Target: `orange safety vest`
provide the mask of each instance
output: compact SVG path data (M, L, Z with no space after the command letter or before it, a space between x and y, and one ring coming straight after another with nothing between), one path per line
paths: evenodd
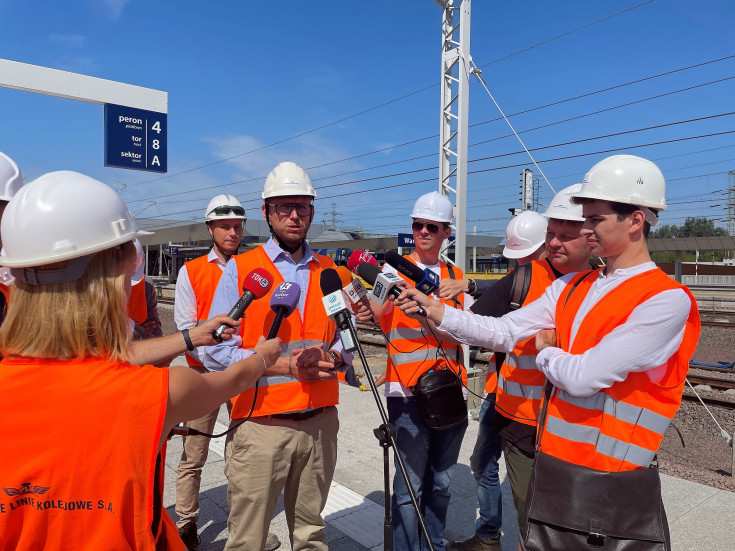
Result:
M443 348L446 353L446 361L442 358L439 343L430 332L425 332L418 321L408 317L398 308L393 307L389 314L384 315L380 321L383 332L387 334L390 344L387 345L388 357L386 373L386 380L392 382L399 382L405 387L414 386L421 375L429 371L446 367L447 362L455 373L459 373L461 365L458 356L458 346L442 344ZM441 279L449 279L450 275L445 263L440 262L441 274ZM466 386L467 380L467 369L461 369L462 379ZM456 278L463 279L463 272L455 267ZM455 300L462 306L464 298L461 293ZM446 306L453 306L452 301L440 299ZM414 283L399 273L412 287ZM415 263L409 256L404 257Z
M143 278L139 283L131 287L131 291L128 303L128 316L137 324L141 324L145 322L148 317L146 296L145 295L145 284Z
M335 267L334 262L328 257L313 253L318 262L309 262L309 281L303 315L297 307L281 324L277 336L281 338L281 352L283 356L291 355L293 350L306 348L318 345L326 351L334 339L337 324L327 316L321 300L320 275L322 270ZM285 375L267 375L259 378L256 399L253 411L253 417L292 412L334 405L339 401L338 377L311 382L303 382ZM276 315L270 308L270 300L273 290L285 280L261 246L234 257L237 267L239 289L250 271L256 267L264 267L272 276L273 284L269 293L251 303L241 324L242 347L253 349L260 336L267 335ZM254 386L232 399L231 418L245 418L253 405L255 390Z
M6 423L4 436L0 440L0 485L4 490L0 496L0 550L114 549L119 550L185 549L176 532L168 533L173 524L165 509L154 511L156 460L167 405L169 370L92 358L78 360L20 359L4 358L0 364L0 387L4 391L0 404L0 416L13 422ZM160 519L158 526L152 526L155 518ZM158 545L165 538L167 546Z
M208 255L204 255L185 263L187 270L187 274L196 299L197 316L198 324L208 319L213 298L218 284L223 272L217 261L208 261ZM185 356L189 366L196 367L203 367L202 363L190 356L188 351Z
M528 339L518 342L501 367L496 394L496 407L505 417L520 423L533 426L537 424L546 377L536 366L536 355L535 336ZM522 305L529 304L543 295L546 290L557 278L548 260L537 260L529 263L531 271L531 282ZM521 285L522 281L517 281L515 285Z
M631 277L602 297L582 320L571 347L569 346L574 317L601 270L582 272L573 277L561 294L556 308L556 332L559 347L572 354L579 355L590 349L617 327L625 323L634 308L661 292L670 289L682 289L690 297L691 305L682 341L678 351L667 361L665 374L659 382L654 383L645 372L630 372L626 379L588 397L575 397L559 388L550 399L545 429L541 438L541 450L568 462L603 471L615 472L647 468L654 459L665 433L680 404L689 361L695 350L700 331L700 320L696 301L687 288L676 282L657 268ZM647 346L644 341L636 346Z

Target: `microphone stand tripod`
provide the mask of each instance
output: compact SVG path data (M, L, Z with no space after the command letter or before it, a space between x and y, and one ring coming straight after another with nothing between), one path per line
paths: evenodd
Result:
M389 422L387 414L381 400L366 358L359 342L350 316L345 316L342 322L338 323L340 331L348 330L356 348L369 382L370 387L383 423L377 428L372 431L378 440L383 451L384 489L384 508L385 512L384 525L384 551L393 551L393 528L391 510L391 497L389 469L389 448L393 449L396 463L405 481L413 507L415 511L419 525L430 550L435 551L413 487L410 481L405 464L398 450L395 439L395 427Z

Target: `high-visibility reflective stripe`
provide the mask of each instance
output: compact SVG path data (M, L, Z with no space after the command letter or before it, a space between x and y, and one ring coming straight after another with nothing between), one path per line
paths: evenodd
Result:
M546 426L546 431L563 439L594 446L596 452L619 461L624 461L642 467L648 467L653 460L656 452L611 437L600 433L600 428L570 423L556 417L550 416Z
M511 352L506 358L505 362L508 366L513 367L524 370L531 370L538 371L536 364L536 355L523 355L519 356Z
M309 348L319 344L322 348L326 348L327 344L321 341L315 340L307 340L301 341L299 340L281 344L281 356L288 355L295 350Z
M408 340L423 339L425 338L425 334L421 327L416 328L403 326L401 327L393 328L387 332L387 336L390 341L399 340Z
M433 361L437 361L442 358L438 354L438 348L423 348L415 352L397 353L390 354L391 361L395 364L403 364L415 362ZM451 348L445 348L447 358L456 361L457 354L455 350Z
M605 393L597 393L588 397L575 397L565 391L559 390L558 397L569 404L588 410L597 410L626 423L643 427L656 433L664 435L670 424L670 419L665 416L644 408L620 401Z
M534 386L525 384L521 384L513 381L509 381L503 377L501 372L498 376L498 387L502 389L502 392L516 397L534 400L541 400L543 396L543 390L544 386Z

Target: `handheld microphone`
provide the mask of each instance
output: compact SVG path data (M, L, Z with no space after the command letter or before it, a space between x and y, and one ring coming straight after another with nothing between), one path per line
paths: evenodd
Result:
M380 305L384 304L389 297L397 298L402 292L400 285L404 280L397 275L389 272L382 272L378 267L368 263L364 263L357 267L358 275L374 287L369 294L370 299ZM426 318L426 313L423 307L419 306L419 314Z
M372 255L365 251L354 251L350 256L347 262L347 268L353 273L357 274L356 270L359 265L363 263L368 263L377 266L378 262Z
M359 279L353 276L353 274L348 269L343 266L338 266L336 270L340 278L343 290L350 300L351 303L354 304L366 301L367 290Z
M396 270L415 282L415 287L423 293L427 295L431 294L439 287L440 279L438 275L428 268L423 270L405 258L394 251L388 251L385 256L386 262L396 269Z
M283 319L287 318L296 308L299 302L301 291L300 287L297 283L289 282L284 282L275 289L271 297L270 307L275 313L275 317L268 334L267 339L271 339L276 337Z
M328 316L335 320L340 331L340 337L345 351L350 352L356 350L356 346L351 323L351 314L344 297L342 289L342 283L336 270L331 267L322 271L320 277L320 285L323 295L322 301Z
M256 268L249 273L244 280L242 286L243 293L227 315L235 320L239 320L247 308L254 299L260 298L267 294L272 285L272 276L268 271L262 268ZM222 336L224 332L229 326L226 324L222 324L214 331L212 336L216 341L221 343L223 340Z

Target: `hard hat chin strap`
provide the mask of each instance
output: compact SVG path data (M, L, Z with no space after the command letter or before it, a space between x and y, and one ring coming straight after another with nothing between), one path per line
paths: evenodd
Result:
M35 286L48 284L72 282L78 280L84 273L88 264L95 254L91 254L65 261L64 267L53 269L45 269L41 266L37 267L32 267L10 268L11 275L16 279Z
M206 224L209 230L212 241L213 247L224 257L225 263L229 262L230 258L238 254L239 248L240 243L233 253L228 253L222 249L222 247L218 244L214 238L212 229L211 231L210 221L207 221Z

